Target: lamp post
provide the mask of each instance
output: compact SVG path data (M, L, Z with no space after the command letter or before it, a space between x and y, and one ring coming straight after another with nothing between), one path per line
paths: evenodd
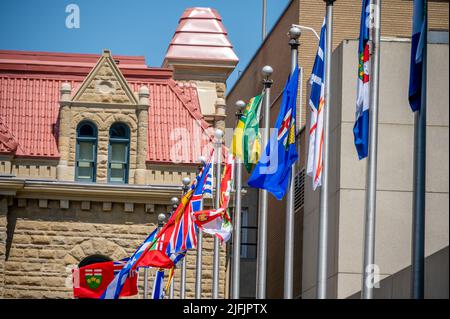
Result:
M232 299L239 299L240 265L240 258L241 228L241 200L242 192L241 194L242 186L242 159L238 156L236 156L235 163L236 167L235 186L235 200L234 221L233 244L233 250L232 257L233 255L232 266L232 291L231 295ZM236 109L236 113L237 123L239 120L243 114L243 111L246 105L245 101L239 100L235 103Z
M259 209L258 232L258 240L257 247L258 251L257 258L257 265L256 274L257 278L256 291L256 298L261 299L265 299L266 293L266 274L267 252L267 221L268 199L268 191L260 188L259 195ZM264 127L262 139L262 146L263 152L265 152L265 148L269 140L270 120L270 89L273 82L270 78L273 72L272 66L267 65L263 67L262 72L264 78L263 82L265 90L264 101Z
M186 283L186 262L187 254L185 254L185 255L182 259L181 275L180 288L180 299L185 299ZM182 180L183 188L183 196L188 192L190 183L190 179L188 177L184 177Z

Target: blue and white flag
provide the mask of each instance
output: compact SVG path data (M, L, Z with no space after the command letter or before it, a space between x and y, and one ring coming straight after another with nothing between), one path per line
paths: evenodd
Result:
M279 114L275 126L275 131L270 138L261 156L248 181L248 185L255 188L265 189L273 194L279 201L283 198L287 190L291 174L291 167L298 158L296 146L296 103L297 99L299 68L296 66L294 72L290 74L283 92L282 101Z
M425 28L426 24L425 16L426 10L424 0L414 0L413 5L413 18L411 51L410 66L409 96L409 101L412 111L414 112L420 109L421 105L422 85L422 60L424 47L426 44L426 32Z
M163 287L164 277L164 271L165 270L161 269L156 272L155 277L153 288L152 297L152 299L164 299L164 291Z
M126 281L131 274L138 262L143 253L147 250L154 240L157 233L158 229L155 229L138 248L134 254L130 257L123 268L115 276L102 295L100 299L118 299L121 291Z
M358 53L358 77L357 90L356 113L355 115L356 119L353 129L355 146L360 160L368 156L369 136L369 129L370 87L370 76L369 72L370 68L370 52L369 48L370 32L370 0L363 0L360 24L360 29Z
M311 89L309 104L311 112L310 128L309 133L309 144L307 166L307 175L312 177L312 182L314 191L319 186L321 186L322 174L324 131L323 120L325 100L325 53L326 43L325 39L326 35L326 20L324 19L320 35L319 47L318 47L314 65L310 79Z

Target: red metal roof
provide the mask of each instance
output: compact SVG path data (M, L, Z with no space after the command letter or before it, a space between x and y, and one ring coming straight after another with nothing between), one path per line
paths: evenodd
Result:
M179 24L172 39L165 57L166 60L174 59L177 60L195 60L238 63L238 59L227 36L227 32L222 23L222 19L217 11L213 9L196 7L186 9L180 19Z
M0 152L13 153L17 156L29 157L58 158L57 135L60 87L64 81L72 84L72 94L76 93L84 79L101 55L10 51L0 51ZM171 78L172 71L162 68L148 68L143 57L114 56L114 60L120 60L119 66L132 90L136 93L141 85L145 85L149 88L150 94L148 145L147 162L168 163L173 161L171 134L174 128L183 128L194 139L196 127L200 130L202 136L184 145L182 163L196 163L200 154L198 145L206 145L212 134L203 134L211 126L203 119L195 85L178 83ZM14 150L14 140L18 145Z

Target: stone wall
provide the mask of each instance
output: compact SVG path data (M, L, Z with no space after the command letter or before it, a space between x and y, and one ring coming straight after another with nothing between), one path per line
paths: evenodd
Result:
M3 298L72 298L71 277L71 269L87 256L94 254L101 254L117 260L131 255L137 247L155 227L158 213L165 212L165 205L156 205L154 214L145 213L144 205L136 204L132 213L123 212L123 204L113 204L111 211L102 211L102 203L91 202L90 210L83 210L80 202L70 202L70 207L64 210L60 209L59 201L48 200L48 208L40 209L38 200L28 199L26 207L19 208L15 199L8 211L8 226L12 231L5 246L5 236L0 236L0 260L4 258L2 252L6 250L6 261L4 265L4 284L1 280L3 269L0 262L0 294L3 289ZM204 275L203 288L205 297L211 296L212 253L212 238L207 238L204 243L203 271ZM186 296L193 299L195 283L195 251L188 252L187 283ZM223 297L225 289L225 252L223 247L221 258L220 296ZM134 298L142 298L143 284L143 270L139 277L139 295ZM179 270L175 278L175 297L179 296ZM4 234L5 219L0 213L0 234ZM154 271L150 270L149 285L151 292Z
M3 197L0 201L0 298L4 297L3 296L4 286L4 278L5 258L6 247L7 229L7 199Z

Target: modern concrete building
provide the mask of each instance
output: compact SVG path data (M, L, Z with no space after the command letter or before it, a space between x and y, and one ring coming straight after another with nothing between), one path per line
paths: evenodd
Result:
M411 264L414 133L414 116L409 106L408 100L410 41L399 40L381 41L380 87L376 221L375 262L379 269L379 279L383 281L379 289L374 289L376 298L410 298L410 278L407 269ZM357 55L358 40L344 40L333 53L332 64L333 79L332 84L330 116L330 163L329 180L330 188L329 205L328 298L346 298L360 291L362 283L364 228L364 209L367 160L358 161L353 139L353 132L356 89ZM449 134L448 130L449 112L449 89L448 43L428 43L427 104L427 151L425 255L427 259L426 298L448 298L449 265L448 260L449 232L449 191L448 187L449 169ZM305 188L305 201L303 227L303 245L302 298L314 298L316 294L317 241L319 194L313 191L308 179Z
M311 181L304 171L306 160L309 123L307 118L308 82L319 42L311 32L305 31L301 34L298 62L302 72L300 79L297 114L299 126L298 141L300 158L296 164L298 174L296 178L295 221L294 296L298 298L315 298L316 273L317 213L312 213L316 207L318 193L312 193L310 187ZM264 65L271 65L274 70L270 112L272 127L278 114L282 91L290 70L290 50L287 33L292 23L314 28L319 33L325 12L325 2L313 0L293 0L289 4L227 95L227 127L234 127L235 102L241 99L246 100L260 93L263 87L261 70ZM412 116L407 103L408 66L412 18L412 1L382 1L381 35L383 40L382 65L380 100L384 106L388 97L394 102L396 111L402 104L402 113L380 113L380 124L392 116L398 119L401 114L407 114L404 122L389 133L380 127L380 144L386 139L392 143L397 136L411 133ZM358 39L361 1L349 0L337 0L334 5L333 58L332 91L333 124L338 127L344 118L340 112L345 112L345 121L350 125L354 120L356 92L356 48L352 53L350 46L355 44L347 39ZM361 272L363 240L361 236L364 211L354 197L349 198L344 209L340 206L342 202L333 197L331 201L334 210L340 210L345 217L354 214L361 220L358 224L349 223L349 227L336 236L336 228L343 225L338 211L331 213L335 223L330 223L330 241L329 298L345 298L357 292L361 285L357 278ZM280 299L283 295L285 200L278 201L269 194L267 289L267 297ZM382 157L380 150L378 166L378 190L399 190L399 196L406 194L400 191L411 191L413 172L403 165L403 171L393 171L390 161L412 165L412 148L408 154L390 152L388 157ZM346 131L345 139L333 140L333 164L330 169L336 176L341 177L346 174L351 181L358 171L358 178L365 178L364 162L358 162L351 138ZM383 237L384 242L377 242L376 258L380 258L382 278L386 278L382 285L398 275L400 271L408 266L411 245L406 233L401 234L402 244L395 243L403 253L403 257L393 256L387 245L391 245L388 231ZM429 21L430 39L435 38L446 40L447 44L430 45L436 54L445 58L441 61L432 62L442 66L448 61L448 1L430 1L429 5ZM241 287L241 297L254 297L255 276L247 276L255 270L256 258L242 260ZM427 223L428 246L433 241L428 238L439 237L436 249L427 250L428 256L448 245L448 228L428 228L434 223L442 224L442 215ZM258 196L256 190L248 189L247 199L243 198L243 204L248 210L252 228L257 226L257 203L253 199ZM410 219L402 219L411 216L412 199L409 194L409 207L404 206L408 199L404 200L391 216L395 220L403 220L405 230L411 228ZM427 178L438 175L448 184L448 171L430 158L427 164ZM442 93L429 89L429 99L442 99L440 106L441 117L447 120L437 126L448 126L448 110L444 112L447 90ZM439 73L428 79L448 87L448 71L443 67ZM438 193L444 197L439 202L441 212L448 211L448 188L440 187ZM448 143L448 133L439 130L434 132L443 143ZM428 193L427 205L436 205L434 196ZM384 223L390 223L382 216L377 226L378 233ZM375 292L375 296L395 297L400 295ZM347 238L344 236L356 236L344 242L336 242L336 238ZM364 187L362 179L358 181L360 197ZM345 51L345 65L337 56ZM396 188L385 184L391 178ZM378 195L378 201L384 200L385 192ZM395 74L382 74L387 71L395 72L396 78L389 78ZM396 51L385 53L388 45ZM379 207L378 215L388 214ZM359 255L345 255L346 250ZM438 296L445 296L445 286ZM441 267L448 273L448 264ZM340 99L343 95L346 99L345 104ZM433 279L427 279L428 287ZM413 135L407 135L409 142ZM405 183L398 189L400 182ZM447 197L447 206L443 205ZM402 132L407 127L410 131ZM402 64L396 64L400 59ZM397 193L392 193L395 199Z
M100 55L45 52L0 51L0 298L70 298L72 294L71 268L97 256L115 261L129 256L156 226L158 213L168 213L173 209L170 198L181 195L182 177L196 177L199 156L209 154L214 128L223 128L226 80L238 60L229 41L220 16L216 10L208 8L188 8L182 15L162 67L148 67L141 56L113 56L108 49ZM212 285L212 237L205 236L203 264L203 297L210 297ZM187 297L194 297L195 251L187 255ZM226 252L224 247L220 253L220 297L227 296ZM175 276L175 298L179 296L179 273L177 269ZM205 202L205 207L211 207L212 202Z

